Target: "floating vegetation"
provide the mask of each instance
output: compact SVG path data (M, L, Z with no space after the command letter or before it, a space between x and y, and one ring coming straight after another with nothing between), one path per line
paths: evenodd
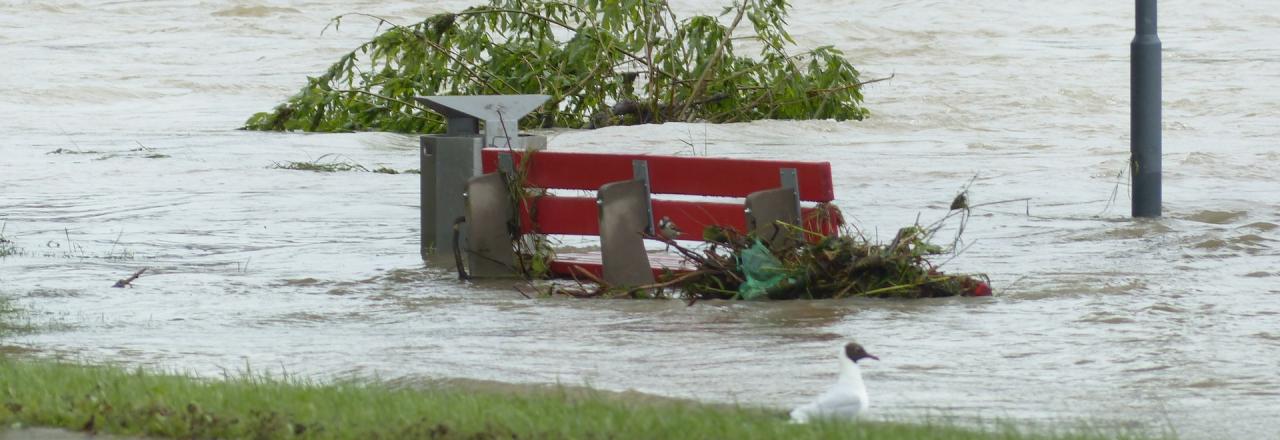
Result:
M123 232L118 236L107 253L103 254L89 252L78 242L71 238L70 230L64 228L63 240L47 240L42 247L30 248L19 247L14 240L4 235L4 231L7 226L6 224L0 224L0 258L12 256L29 257L56 258L95 259L122 261L135 259L135 253L126 248L119 246L119 242Z
M347 159L341 158L332 154L326 154L310 161L297 161L275 162L268 168L279 169L320 172L335 172L358 171L366 172L370 171L368 168Z
M316 171L316 173L337 173L337 171L368 171L370 170L359 164L348 164L348 162L319 162L315 161L301 162L290 162L273 162L270 167L271 169L282 170L311 171Z
M679 19L665 0L612 1L602 0L490 0L490 4L433 16L418 23L403 25L363 13L338 16L330 23L336 30L347 17L371 18L390 28L343 56L319 76L309 77L301 91L271 111L252 115L243 128L254 130L297 130L327 132L373 130L416 133L443 131L443 118L413 102L415 95L550 94L548 103L522 120L522 127L579 127L703 120L716 123L769 119L814 119L861 120L869 114L863 103L861 74L831 45L793 54L795 42L785 27L790 6L786 0L736 0L721 13L726 23L708 14ZM734 43L747 40L760 49L753 56L740 53Z
M392 168L382 165L372 169L348 159L330 153L309 161L296 161L274 162L267 168L278 169L320 172L367 172L393 175L402 174L421 174L418 169L408 169L404 171L398 171Z
M46 154L56 154L60 155L65 154L69 155L86 154L100 154L103 152L92 150L83 150L67 148L60 148L44 153Z
M121 157L139 157L149 159L159 159L172 157L169 155L156 152L154 148L146 146L136 141L134 142L139 146L125 151L120 150L112 151L83 150L78 148L60 148L44 153L55 155L100 155L92 160L97 161L106 160Z
M4 257L19 254L20 250L14 242L4 236L4 230L8 223L4 224L0 224L0 257Z
M313 161L299 162L290 161L288 162L276 162L269 168L292 170L322 172L364 171L369 171L368 169L358 164L339 162L331 162L325 163Z

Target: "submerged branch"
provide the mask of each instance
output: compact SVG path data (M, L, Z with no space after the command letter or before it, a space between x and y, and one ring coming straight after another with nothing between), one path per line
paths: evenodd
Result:
M336 16L322 31L339 27L345 17L365 17L391 27L344 55L317 76L311 77L297 94L271 111L252 115L243 128L261 130L440 132L444 127L443 117L416 105L414 95L547 94L554 99L521 122L533 126L578 128L592 125L655 123L701 119L714 122L775 118L863 119L868 113L857 87L877 81L858 82L858 72L833 49L823 47L794 56L782 50L792 43L784 28L788 3L734 0L732 21L722 24L713 16L678 19L665 1L647 0L619 5L608 2L568 2L560 0L489 0L487 5L433 16L409 26L373 14L352 13ZM755 26L755 38L764 43L759 58L743 57L734 53L734 33L748 16ZM636 103L635 112L597 124L597 115L625 103ZM818 61L803 69L795 60L812 55ZM821 99L790 100L817 94Z

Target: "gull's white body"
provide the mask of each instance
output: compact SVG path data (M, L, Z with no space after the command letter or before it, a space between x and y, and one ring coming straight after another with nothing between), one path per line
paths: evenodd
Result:
M860 413L868 408L869 402L867 392L861 374L859 366L843 354L840 356L841 370L837 382L813 401L798 407L789 414L793 423L805 423L816 418L854 419Z

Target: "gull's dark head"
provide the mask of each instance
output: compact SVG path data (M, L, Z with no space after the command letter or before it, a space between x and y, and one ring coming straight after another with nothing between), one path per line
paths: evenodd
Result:
M855 363L856 363L861 359L867 358L879 360L879 358L868 353L862 346L855 342L851 342L845 345L845 356Z

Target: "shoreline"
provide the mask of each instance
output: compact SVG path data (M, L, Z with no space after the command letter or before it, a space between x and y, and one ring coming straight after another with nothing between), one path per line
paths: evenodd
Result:
M827 421L802 425L790 424L782 410L696 402L634 392L615 392L563 385L527 385L455 379L405 384L356 379L323 384L294 378L246 375L212 379L118 367L75 364L0 355L0 423L10 428L58 428L81 433L168 438L410 438L840 438L911 439L1136 439L1159 438L1131 432L1112 432L1090 427L1036 429L1003 422L977 429L939 421Z

